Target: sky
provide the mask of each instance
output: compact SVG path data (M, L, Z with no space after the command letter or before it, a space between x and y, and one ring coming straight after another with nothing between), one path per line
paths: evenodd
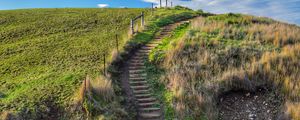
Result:
M168 0L169 2L172 1L174 5L179 5L189 7L193 9L201 9L208 12L220 14L218 13L229 13L227 12L249 14L259 16L269 17L277 20L294 24L300 25L300 0ZM29 8L102 8L106 7L117 8L121 8L125 7L132 8L141 8L150 7L152 3L158 4L160 0L0 0L0 10L18 9ZM165 0L161 0L163 1L163 6L165 6Z

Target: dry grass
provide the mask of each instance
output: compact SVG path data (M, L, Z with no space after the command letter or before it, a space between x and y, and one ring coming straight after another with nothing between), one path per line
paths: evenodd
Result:
M173 48L167 51L163 66L167 70L166 77L164 81L167 85L169 90L174 94L173 102L177 117L183 119L187 117L196 118L216 119L217 116L216 99L222 93L235 89L254 90L255 87L263 85L271 86L284 95L286 99L287 112L296 120L300 119L299 115L300 89L300 63L300 44L298 44L300 40L300 28L291 25L275 22L268 22L247 16L240 21L237 21L237 24L229 24L223 21L211 20L207 20L207 18L199 18L192 22L191 29L183 38L173 45Z
M106 102L111 102L115 96L113 88L111 81L111 80L102 76L96 77L94 80L90 78L92 77L87 76L85 80L83 82L79 90L76 101L80 103L82 103L86 98L90 99L94 96L100 97L101 99L102 100Z
M107 102L111 102L113 100L114 96L115 96L113 87L111 81L104 77L98 77L93 81L91 82L92 90L95 95L100 96L103 100Z
M286 106L288 108L287 111L290 116L295 120L299 120L300 118L300 103L287 103Z
M238 26L234 24L232 25L228 24L224 22L208 20L204 18L198 18L198 20L194 20L192 28L194 30L198 30L202 32L214 35L217 35L217 39L233 39L238 40L253 41L257 41L261 44L272 44L278 47L281 47L290 44L294 44L300 42L300 33L300 28L296 26L292 25L275 22L273 22L269 24L253 24L245 26ZM199 38L199 36L195 36L195 38Z
M102 76L97 77L93 79L87 75L85 79L82 83L75 98L75 103L73 109L72 107L73 112L77 112L82 111L87 114L86 115L87 119L88 118L92 117L93 114L99 115L103 117L103 111L110 111L110 113L117 117L118 115L120 115L115 112L122 111L124 110L121 110L119 105L114 98L115 98L115 95L113 87L111 82L112 81L107 78ZM121 115L125 115L128 113L124 112L121 112ZM112 109L111 107L116 107Z
M9 112L5 111L1 113L0 116L0 120L8 120L12 119L12 114Z

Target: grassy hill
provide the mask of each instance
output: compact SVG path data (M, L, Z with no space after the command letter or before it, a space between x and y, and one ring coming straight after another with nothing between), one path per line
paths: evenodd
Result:
M101 72L103 65L101 64L104 53L109 54L115 47L115 34L119 34L120 38L120 46L124 45L127 34L130 19L140 14L144 9L30 9L26 10L18 10L0 11L0 78L1 85L0 89L1 93L0 106L0 110L29 111L33 116L38 112L46 112L41 108L53 106L62 107L71 101L75 91L79 86L86 74L96 75Z
M129 20L138 15L146 9L26 9L22 10L16 10L0 11L0 110L2 117L14 116L18 118L29 119L83 119L88 116L110 116L116 119L119 117L124 119L124 116L117 116L127 114L120 106L119 98L115 98L111 99L106 97L110 93L112 97L115 92L121 92L117 84L113 84L106 78L100 77L103 70L103 53L107 54L108 64L112 59L112 52L116 50L115 35L118 34L121 51L126 51L133 47L151 40L156 31L162 26L174 22L178 20L195 16L195 12L188 10L171 9L167 10L161 9L157 10L152 17L146 11L146 24L145 31L134 36L129 42L125 41L131 38L128 36ZM99 101L99 105L91 104L90 101L82 100L85 94L81 85L84 79L88 79L96 83L92 87L93 91L95 88L98 96L94 100ZM73 100L80 99L83 104L79 108L73 107ZM96 77L96 80L91 80Z
M299 70L300 50L299 46L300 42L300 28L296 26L278 22L271 19L237 14L225 14L199 18L191 22L187 27L183 27L174 32L174 35L164 40L165 42L154 51L150 56L150 61L158 66L149 66L148 74L153 75L148 78L153 78L153 86L160 88L156 92L164 102L166 107L165 111L167 115L166 119L172 119L176 118L183 119L194 119L198 118L205 119L218 119L219 114L218 110L219 96L233 90L241 90L254 91L258 87L264 86L272 91L271 96L277 96L277 99L270 99L275 101L282 98L285 99L281 107L277 107L278 114L282 112L296 120L300 118L299 108L300 96L299 78L300 72ZM160 78L160 82L154 80Z

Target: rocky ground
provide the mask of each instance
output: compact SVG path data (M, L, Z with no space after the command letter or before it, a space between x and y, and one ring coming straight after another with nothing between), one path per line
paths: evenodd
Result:
M260 88L255 92L253 93L245 91L232 91L220 96L218 107L219 107L219 119L222 120L276 120L280 114L281 112L283 100L281 96L277 94L273 91L271 91L265 88Z

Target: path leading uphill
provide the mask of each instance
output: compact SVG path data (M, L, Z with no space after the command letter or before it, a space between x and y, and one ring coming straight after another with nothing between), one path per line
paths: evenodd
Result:
M153 96L152 89L149 84L147 80L147 76L145 62L147 60L148 56L152 49L153 49L161 43L163 38L170 35L172 31L173 30L179 25L182 23L177 23L175 24L171 24L166 26L162 28L160 34L154 37L154 40L144 45L139 49L135 50L131 55L130 59L127 62L125 66L124 72L125 72L122 77L122 85L125 90L126 93L128 98L127 99L132 102L137 110L138 119L145 120L158 120L163 119L163 113L162 106L159 100Z

